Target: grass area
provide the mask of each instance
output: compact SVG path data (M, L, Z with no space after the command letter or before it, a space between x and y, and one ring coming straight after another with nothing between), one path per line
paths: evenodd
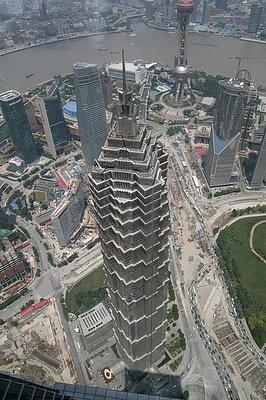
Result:
M165 107L161 104L157 103L155 105L154 103L151 107L152 110L156 112L159 112L163 110L164 108Z
M169 323L171 323L175 321L173 313L171 309L167 311L167 319Z
M169 364L170 367L172 371L175 371L177 369L181 362L183 357L181 356L173 362Z
M265 260L266 258L266 223L260 225L255 229L253 237L253 246L256 252L261 255Z
M169 301L174 301L175 299L175 295L171 280L169 280L168 288L169 296Z
M167 131L167 135L172 136L181 132L182 132L183 128L180 126L171 126L173 127L169 127Z
M252 227L256 222L266 219L262 217L252 217L239 220L221 232L217 240L219 261L224 273L225 278L229 286L229 290L231 295L235 300L236 305L240 314L244 315L248 323L254 338L259 346L263 346L266 340L266 265L253 254L249 247L249 238ZM263 244L260 240L259 245Z
M53 257L51 253L49 252L47 252L47 258L49 263L54 267L56 267L56 265L53 259Z
M172 323L177 320L179 316L178 309L176 304L173 304L172 308L167 311L167 318L170 324L171 323Z
M92 272L80 281L69 290L66 293L66 305L68 312L79 315L85 312L97 304L105 299L107 295L106 288L105 279L105 275L102 266Z
M180 329L179 329L177 333L178 333L178 336L170 342L166 344L166 348L169 352L173 358L175 357L183 351L185 351L186 347L186 343L184 335Z

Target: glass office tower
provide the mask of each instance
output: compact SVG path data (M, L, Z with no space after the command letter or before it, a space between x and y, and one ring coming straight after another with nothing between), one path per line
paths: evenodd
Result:
M36 147L33 138L32 133L23 102L21 96L17 91L11 90L0 95L0 104L2 111L4 117L9 128L10 136L15 150L18 157L25 161L27 164L32 162L36 159L38 155Z
M107 127L103 92L101 79L98 66L94 64L78 63L73 65L75 90L77 102L77 114L82 148L87 165L90 169L100 154L101 149L107 137Z

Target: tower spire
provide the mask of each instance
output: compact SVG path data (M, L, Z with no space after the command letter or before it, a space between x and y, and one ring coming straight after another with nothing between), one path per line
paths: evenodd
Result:
M124 51L122 48L122 62L123 78L123 88L124 96L127 92L127 88L126 77L125 60L124 55Z
M118 118L118 126L117 130L119 135L125 137L134 137L136 133L136 126L133 113L132 91L127 88L125 63L124 50L122 50L122 89L118 90L119 97Z

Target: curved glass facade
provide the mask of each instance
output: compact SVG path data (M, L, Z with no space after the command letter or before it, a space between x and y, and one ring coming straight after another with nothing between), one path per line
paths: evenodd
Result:
M36 159L38 155L37 150L35 144L33 140L31 128L29 123L23 102L20 93L13 91L9 91L0 95L0 105L10 133L10 137L15 150L18 157L25 161L25 163L30 163Z
M249 91L249 87L244 83L240 81L236 80L231 80L228 82L221 82L219 86L219 91L218 96L216 102L216 109L214 117L214 131L217 136L221 139L227 140L231 139L241 132L248 98Z

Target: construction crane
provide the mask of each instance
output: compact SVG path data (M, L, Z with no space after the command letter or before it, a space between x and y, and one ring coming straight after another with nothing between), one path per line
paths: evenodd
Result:
M261 59L266 59L266 57L245 57L235 56L231 56L233 57L228 57L228 59L233 59L238 60L236 75L239 72L242 60L246 60L246 61L250 60Z

